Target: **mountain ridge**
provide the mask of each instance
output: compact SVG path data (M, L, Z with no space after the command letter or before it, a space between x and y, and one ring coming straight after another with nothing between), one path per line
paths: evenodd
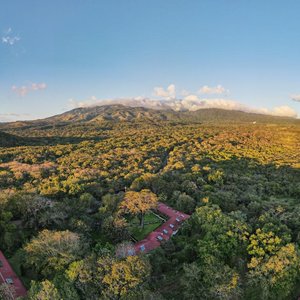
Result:
M292 117L285 117L261 114L236 110L228 110L216 108L205 108L194 111L176 111L169 109L156 109L141 107L133 107L120 104L115 104L111 105L107 105L87 107L77 108L67 111L63 113L42 119L38 119L29 121L19 121L7 123L0 123L0 129L3 130L7 128L15 128L36 126L59 125L64 125L75 123L88 124L106 122L130 122L151 121L157 122L161 121L209 123L230 123L239 122L256 123L300 123L300 120Z

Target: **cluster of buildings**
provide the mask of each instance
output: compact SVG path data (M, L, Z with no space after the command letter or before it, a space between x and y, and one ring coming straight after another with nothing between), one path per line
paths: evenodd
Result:
M180 226L184 221L191 216L181 212L180 212L162 203L158 203L157 208L158 212L168 217L168 220L149 234L146 238L138 242L134 246L135 254L142 253L146 253L160 246L162 242L168 240L177 233Z

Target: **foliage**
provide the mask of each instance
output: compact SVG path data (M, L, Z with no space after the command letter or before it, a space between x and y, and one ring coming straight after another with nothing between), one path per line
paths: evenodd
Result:
M129 213L133 215L137 215L140 220L140 225L143 229L144 225L144 219L146 212L150 210L151 208L155 208L158 200L156 195L149 190L145 189L144 189L139 192L131 191L126 192L124 196L123 200L120 204L120 211L125 213Z
M104 295L109 297L118 296L122 296L126 295L129 291L138 287L145 279L149 273L149 265L142 259L136 256L127 256L126 259L118 261L114 260L107 261L107 258L100 258L98 261L98 268L99 272L103 274L102 281L105 287L103 291Z
M57 289L54 285L53 283L48 280L46 280L39 283L35 282L33 282L31 288L29 292L29 298L33 300L61 300L61 297Z
M37 237L32 239L24 248L26 255L26 261L29 266L32 266L43 274L48 276L54 274L55 271L63 270L66 266L76 259L82 252L83 248L78 234L67 231L54 231L42 230Z
M0 124L0 246L8 257L18 256L18 271L27 284L31 294L38 299L100 299L109 297L113 299L199 299L200 295L204 299L294 299L299 291L300 197L300 131L299 120L219 110L203 110L192 112L155 111L142 108L131 108L119 106L81 108L45 120ZM116 250L130 240L130 233L140 231L145 235L153 224L148 224L149 211L156 206L157 200L193 216L183 224L176 236L148 255L149 262L142 257L115 256ZM144 230L139 228L138 223L145 224Z

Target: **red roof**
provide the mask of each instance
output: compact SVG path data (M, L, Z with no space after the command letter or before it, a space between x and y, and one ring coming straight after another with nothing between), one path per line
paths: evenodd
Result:
M169 217L169 219L159 227L153 231L144 239L136 243L134 247L136 254L141 253L146 253L160 246L160 241L156 238L159 236L163 237L164 240L168 240L172 237L173 233L176 233L182 222L189 218L191 216L184 213L175 210L162 203L158 203L157 210L161 213ZM174 225L172 229L170 226L170 224ZM168 231L167 233L164 233L164 229ZM144 246L142 251L141 246Z
M26 296L27 292L24 286L21 281L17 276L10 265L8 261L5 257L3 253L0 250L0 259L1 261L3 266L1 267L0 265L0 284L6 283L6 279L11 278L13 282L12 284L15 290L15 299L19 298L17 297L22 297Z

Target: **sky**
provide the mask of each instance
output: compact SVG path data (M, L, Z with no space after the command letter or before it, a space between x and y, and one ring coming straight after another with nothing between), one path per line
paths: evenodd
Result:
M173 109L196 109L210 107L216 107L266 113L275 115L300 116L300 1L294 0L150 0L0 0L0 122L47 117L76 107L123 101L153 107L162 103Z

